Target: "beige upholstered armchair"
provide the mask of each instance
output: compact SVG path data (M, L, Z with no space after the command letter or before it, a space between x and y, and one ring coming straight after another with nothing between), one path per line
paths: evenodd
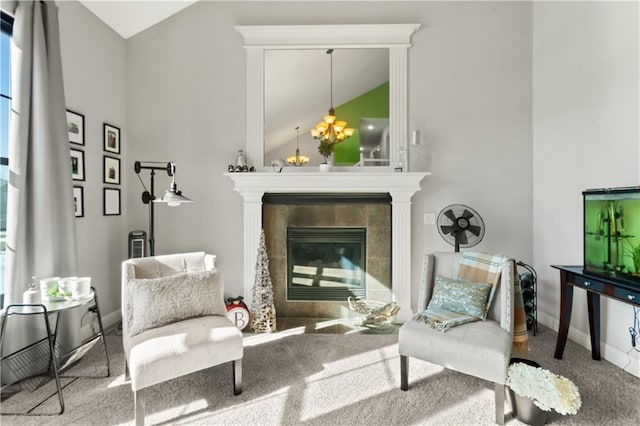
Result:
M513 329L514 261L509 259L502 263L502 271L496 288L493 302L485 320L467 323L453 327L444 332L432 327L419 317L408 321L399 329L399 349L401 364L401 390L408 390L408 372L409 356L495 383L495 419L498 424L504 424L505 383L512 350L513 336ZM429 305L436 276L457 278L460 265L461 253L434 253L425 255L424 260L417 309L420 313Z
M134 398L136 425L144 424L145 408L144 389L172 379L227 362L233 362L233 388L235 396L241 393L241 383L243 348L243 335L226 316L221 278L215 268L215 257L202 252L188 253L133 259L122 262L122 305L123 343L125 355L125 376L130 377Z

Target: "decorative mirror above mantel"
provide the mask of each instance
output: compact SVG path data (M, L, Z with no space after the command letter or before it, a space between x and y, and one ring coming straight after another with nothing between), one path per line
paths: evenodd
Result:
M389 117L389 49L319 49L266 49L264 53L264 164L271 164L274 160L294 158L297 151L307 166L317 167L324 159L318 151L319 139L311 134L321 120L323 126L330 107L334 109L337 124L342 122L346 129L353 129L349 136L334 146L333 165L353 166L365 159L367 164L389 165L388 127Z
M353 49L353 55L371 49L371 56L380 56L379 52L389 51L384 55L388 68L388 154L390 170L402 160L402 153L406 152L408 135L407 122L407 61L411 35L420 28L420 24L368 24L364 25L315 25L271 26L237 26L233 28L244 37L244 45L247 52L247 127L246 155L249 162L255 165L258 171L271 171L271 161L267 153L272 150L266 146L273 132L272 119L266 115L271 99L265 99L273 90L266 91L265 79L267 61L264 59L271 53L289 50L300 53L306 50L327 51L331 49ZM309 145L309 129L300 127L300 135L304 134L305 145L300 148L317 152L317 144ZM277 129L282 134L288 132L291 140L296 137L295 126L288 125L286 129ZM318 71L318 80L323 82L329 79L323 69ZM266 134L266 121L269 125L270 135ZM304 98L305 93L299 95Z

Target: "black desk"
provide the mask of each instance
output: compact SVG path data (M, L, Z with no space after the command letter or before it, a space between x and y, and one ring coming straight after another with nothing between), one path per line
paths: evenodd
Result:
M640 307L640 286L628 285L607 280L607 278L585 273L582 266L564 266L550 265L560 271L560 288L561 294L559 328L554 357L558 359L562 359L567 337L571 318L573 295L573 288L577 287L586 290L589 320L590 337L592 350L592 359L601 360L600 345L600 295Z
M65 408L62 390L60 373L71 365L96 343L98 339L102 339L106 360L106 377L110 377L110 368L104 330L96 291L92 286L91 293L85 298L55 301L45 301L34 304L12 304L5 309L2 327L0 331L0 361L25 351L47 339L49 350L49 369L53 374L55 380L60 409L58 414L62 414ZM86 305L92 303L98 319L99 331L81 344L61 357L67 360L60 366L55 352L56 342L60 320L59 315L55 323L55 330L51 329L49 318L52 314L62 315L63 312L76 307ZM2 350L8 318L14 316L26 316L39 315L43 318L47 336L9 355L2 356ZM27 413L1 413L7 415L16 415L29 414L43 402L32 407Z

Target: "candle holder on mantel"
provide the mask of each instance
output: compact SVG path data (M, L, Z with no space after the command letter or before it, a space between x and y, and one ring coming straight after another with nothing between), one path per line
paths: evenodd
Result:
M407 164L406 157L407 151L405 147L400 147L397 149L398 153L398 158L396 166L394 169L396 172L400 172L407 171Z

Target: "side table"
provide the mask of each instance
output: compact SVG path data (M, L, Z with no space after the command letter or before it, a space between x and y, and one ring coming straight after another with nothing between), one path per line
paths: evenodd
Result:
M573 291L574 287L581 288L586 291L588 316L592 356L592 360L601 360L600 341L600 296L606 297L635 306L640 308L640 289L634 285L612 280L585 272L583 266L574 266L552 265L550 266L560 271L560 309L559 326L554 358L562 359L568 335L572 312Z
M96 290L92 287L89 296L79 299L50 300L35 304L12 304L5 309L2 327L0 331L0 361L17 355L42 342L47 339L49 350L49 372L53 372L56 385L56 391L59 400L60 410L57 414L62 414L65 408L62 387L60 383L60 373L74 362L80 354L84 354L83 349L87 350L91 348L97 339L102 339L105 353L107 372L106 377L110 377L110 367L103 325ZM67 359L63 366L58 366L58 360L55 354L55 345L61 316L64 312L76 307L86 305L91 303L94 305L88 308L95 312L98 320L99 330L82 344L62 355L61 359ZM6 356L2 356L2 350L7 322L10 317L17 316L32 316L34 315L42 316L47 336ZM49 321L50 315L58 314L53 331ZM25 413L2 413L6 414L21 415L28 414L42 403L39 403Z

